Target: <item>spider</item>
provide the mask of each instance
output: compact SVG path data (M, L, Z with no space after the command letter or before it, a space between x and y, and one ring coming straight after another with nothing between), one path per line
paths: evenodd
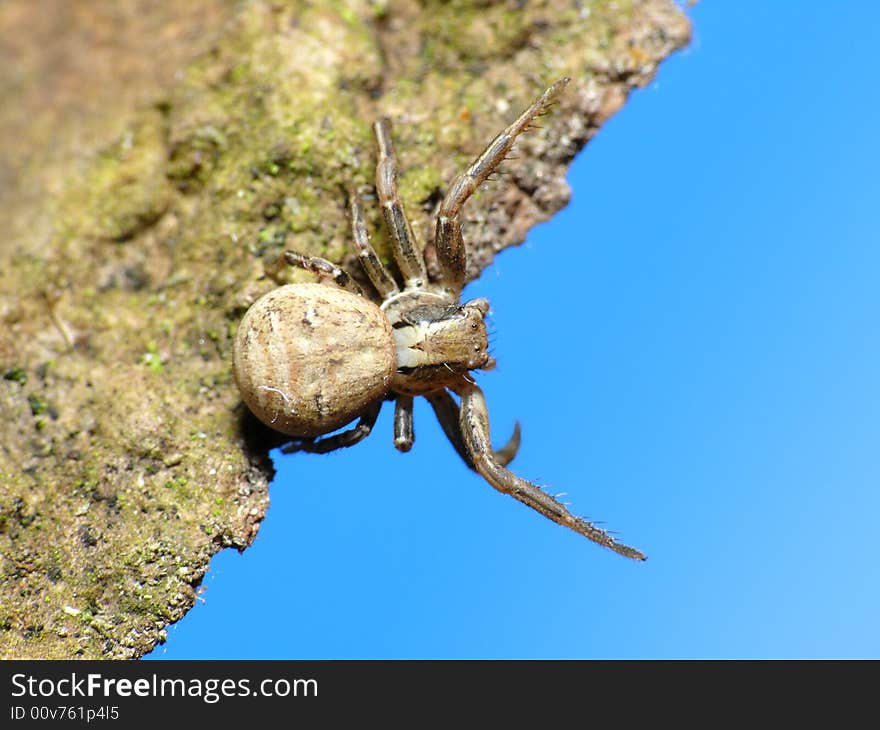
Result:
M342 268L326 260L287 251L280 261L310 271L331 284L305 283L282 285L262 297L246 312L235 338L234 373L244 401L263 423L294 438L283 450L323 453L356 444L370 434L384 400L395 400L394 446L407 452L413 445L413 397L426 397L450 442L465 463L498 491L508 494L556 522L621 555L644 561L645 556L590 522L572 515L564 505L539 487L506 469L520 446L519 424L508 443L496 452L491 446L488 413L483 392L469 374L471 370L489 370L496 364L489 354L485 318L490 304L483 297L460 303L466 268L466 256L459 213L468 199L508 155L515 141L567 86L567 76L546 89L510 126L503 130L450 186L437 213L434 245L438 274L432 277L417 245L397 191L397 167L389 119L383 117L373 125L377 146L376 191L390 237L402 287L382 264L370 242L358 195L349 196L354 250L378 297L374 302ZM356 425L344 431L328 435L358 418Z

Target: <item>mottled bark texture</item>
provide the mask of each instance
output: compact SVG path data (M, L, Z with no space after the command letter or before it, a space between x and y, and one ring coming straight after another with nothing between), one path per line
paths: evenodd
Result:
M630 90L649 81L661 59L687 42L690 25L672 0L537 0L528 2L377 0L154 3L147 0L9 0L0 5L0 146L0 321L0 657L137 657L151 650L191 606L211 556L223 547L247 548L267 510L273 437L246 414L231 376L230 349L236 326L248 304L273 285L263 272L286 246L348 265L350 229L343 188L353 183L368 192L375 164L370 122L382 113L391 116L401 167L400 191L421 242L431 237L430 216L451 178L548 83L566 74L574 80L556 109L520 143L509 174L485 187L463 213L471 277L477 276L499 249L521 242L529 228L566 204L565 167L605 119L620 108ZM382 258L388 251L375 205L367 220Z

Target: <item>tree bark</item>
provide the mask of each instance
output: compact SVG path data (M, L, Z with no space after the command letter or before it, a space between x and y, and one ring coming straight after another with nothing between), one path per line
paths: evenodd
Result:
M146 0L11 0L0 7L0 205L5 226L0 251L0 652L2 658L130 658L149 652L192 605L211 556L224 547L247 548L266 512L272 468L267 451L280 440L249 417L231 378L230 347L237 323L250 302L273 286L264 271L286 247L350 265L346 189L371 190L374 160L370 123L381 114L391 116L401 169L400 191L419 240L431 241L431 214L453 176L549 83L566 74L574 79L558 105L517 147L518 158L500 179L485 186L463 213L470 278L476 277L500 249L523 241L528 228L566 205L566 165L634 88L650 81L660 61L689 40L689 23L672 0L538 0L531 2L376 0L153 3ZM367 212L374 242L387 261L386 241L376 209Z

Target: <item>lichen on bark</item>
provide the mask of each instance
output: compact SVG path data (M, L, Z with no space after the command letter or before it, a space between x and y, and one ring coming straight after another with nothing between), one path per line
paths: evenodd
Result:
M373 156L370 122L380 114L391 116L401 165L401 194L421 242L431 240L430 216L450 180L488 140L547 84L566 74L574 80L556 109L518 145L519 158L506 176L486 186L464 213L470 277L476 277L499 249L521 242L530 227L567 203L566 165L605 120L622 106L630 90L651 80L659 62L689 39L689 24L671 0L543 0L531 2L446 2L399 0L201 2L163 5L137 0L116 3L43 1L0 7L0 62L13 72L0 79L0 94L15 101L0 112L0 206L9 221L0 245L0 422L0 657L138 657L149 651L191 606L212 554L224 547L247 548L268 508L269 450L278 440L247 416L231 378L230 347L236 325L249 303L272 286L263 270L286 248L348 262L347 189L370 196ZM102 32L106 40L94 62L114 65L117 72L99 80L84 57ZM376 210L368 222L381 256L388 255Z

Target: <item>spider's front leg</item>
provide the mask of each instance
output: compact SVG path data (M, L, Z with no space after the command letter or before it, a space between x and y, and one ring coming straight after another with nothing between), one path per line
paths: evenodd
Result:
M447 390L443 389L425 395L431 405L443 430L451 444L462 459L470 468L477 470L462 438L459 407ZM521 443L521 432L520 425L517 421L514 427L514 431L507 443L501 448L493 452L494 459L500 466L505 467L515 458Z
M461 397L460 416L460 425L465 447L476 469L496 490L510 495L554 521L623 556L643 561L647 557L638 550L617 542L611 535L589 522L573 515L558 501L539 487L517 476L503 467L493 456L489 434L489 418L483 393L477 386L468 383L455 388Z
M570 81L569 77L564 77L549 87L520 115L518 119L500 133L495 138L473 162L467 170L456 178L450 186L441 204L437 218L434 245L438 264L442 274L444 287L450 292L457 295L463 287L466 270L466 257L459 215L462 206L487 178L493 173L509 154L517 137L529 129L535 118L543 114Z

